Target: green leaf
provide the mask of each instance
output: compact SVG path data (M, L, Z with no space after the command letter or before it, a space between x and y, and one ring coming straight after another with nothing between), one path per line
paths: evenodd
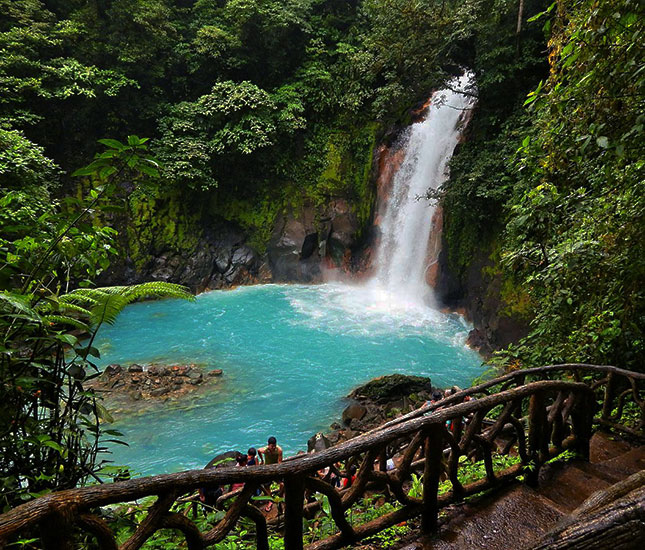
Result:
M95 357L100 358L100 352L97 347L90 346L86 346L88 347L79 347L75 349L76 353L82 357L92 356Z
M135 135L131 135L129 136L128 137L128 144L132 146L135 146L140 145L144 143L149 139L144 137L142 141L142 139Z
M124 150L126 146L118 140L114 139L104 138L106 139L99 139L98 142L106 146L119 150Z
M77 344L78 343L78 339L74 336L70 334L59 334L55 336L55 338L60 341L71 346L73 346Z
M95 401L98 416L102 420L109 423L113 423L114 419L106 407L102 405L99 401ZM109 435L122 436L123 434L115 430L105 430L104 434L105 433Z
M58 443L52 440L42 441L43 446L49 447L57 451L58 451L58 453L62 455L65 453L65 449Z
M95 173L95 169L91 167L89 165L87 166L79 169L73 172L72 175L73 177L77 177L93 175Z

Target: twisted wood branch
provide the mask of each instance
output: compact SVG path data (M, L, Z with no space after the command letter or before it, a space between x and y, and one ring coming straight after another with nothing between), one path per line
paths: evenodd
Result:
M520 400L539 392L565 392L569 397L563 401L562 412L563 418L568 407L574 407L574 396L587 403L594 399L593 391L585 384L562 381L546 381L535 382L476 400L447 406L450 398L444 399L441 410L435 410L424 416L369 433L322 452L274 465L238 470L199 470L139 479L54 493L21 506L0 517L0 540L26 527L63 513L75 515L102 505L132 500L153 494L163 495L151 510L147 518L149 526L141 525L136 539L129 541L132 547L124 550L135 550L139 548L134 543L141 539L145 540L146 530L153 530L155 516L163 518L156 526L165 525L171 516L167 511L177 495L208 485L222 485L233 482L245 484L244 488L221 522L200 539L205 546L223 539L243 512L249 510L248 500L258 484L284 478L310 474L322 468L363 455L363 462L354 485L339 498L344 510L354 504L363 494L369 480L385 481L392 488L407 475L406 469L424 466L424 486L437 473L437 469L426 471L433 466L427 458L413 463L416 449L428 430L436 430L449 444L448 456L458 460L451 474L455 477L461 451L468 452L472 442L478 445L498 432L509 422L517 434L519 455L526 464L525 430L520 420L513 416L514 402L519 409ZM373 471L375 459L386 446L406 438L412 441L404 453L402 468L390 474ZM462 438L463 448L444 427L446 421L460 419L469 415L475 415ZM498 405L504 405L503 415L508 417L508 422L497 421L481 436L485 413ZM462 488L465 494L499 483L500 475L492 472L492 458L487 467L487 480ZM436 500L441 503L458 496L460 486L457 480L451 495ZM183 526L191 537L194 533L184 520L171 520ZM433 447L440 459L445 452L442 445ZM548 442L543 433L537 442L542 449ZM419 509L417 504L407 504L406 510ZM163 513L164 501L172 495L172 499ZM303 504L301 499L293 505L302 511ZM358 539L363 531L356 527L354 536ZM452 398L463 399L463 395L454 394ZM194 537L193 545L198 545Z
M251 483L246 483L241 492L231 506L222 520L212 529L203 535L203 540L206 545L210 545L219 542L224 539L237 522L241 514L251 497L255 492L257 488L257 484Z
M159 527L165 514L167 513L179 494L174 491L170 491L160 495L155 503L151 506L146 517L128 540L121 546L120 550L138 550L150 536L152 536Z
M178 530L183 534L186 541L188 550L203 550L205 543L200 531L194 523L187 517L182 514L169 512L164 515L161 522L160 528L164 528Z
M100 550L119 550L112 530L104 520L93 514L80 514L78 518L78 525L90 533L95 537Z
M310 477L306 479L306 485L313 490L327 496L331 509L331 514L333 519L343 536L346 543L353 542L355 535L354 530L345 517L345 510L342 499L338 492L331 486L323 481L315 478Z

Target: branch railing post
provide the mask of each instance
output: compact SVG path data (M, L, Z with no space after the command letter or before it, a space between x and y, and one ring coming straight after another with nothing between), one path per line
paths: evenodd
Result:
M318 454L265 468L224 471L192 471L131 480L113 484L66 490L36 499L0 516L0 549L21 531L40 528L42 545L45 550L71 550L75 525L101 539L98 544L105 550L116 550L116 543L108 523L87 512L102 506L157 495L158 501L148 508L148 514L131 538L123 544L121 550L135 550L159 529L177 529L185 535L189 550L198 550L225 539L242 514L256 522L259 550L268 550L267 523L264 515L248 501L258 485L278 481L283 482L285 499L284 534L285 550L303 549L303 518L305 513L320 508L320 503L304 504L305 487L328 495L332 509L332 516L341 532L313 544L311 548L331 550L362 539L387 527L420 514L423 533L436 531L440 507L514 478L523 471L520 464L495 473L491 453L497 445L496 436L509 437L502 453L517 447L527 484L537 483L540 467L554 451L549 447L573 449L588 457L597 397L601 397L605 385L600 423L631 433L638 431L628 426L619 426L611 413L615 408L620 413L627 399L633 399L644 414L645 404L639 384L645 382L645 375L611 367L576 365L556 367L603 372L606 377L589 385L561 380L532 382L491 395L485 390L496 385L494 381L464 391L467 395L486 394L478 400L466 403L461 395L437 409L376 430ZM230 493L228 498L237 497L218 524L204 534L188 517L169 511L178 495L190 492L201 486L224 485L244 482L243 489ZM369 482L385 484L405 506L367 523L353 527L344 514L364 494ZM324 467L336 470L335 464L344 462L346 470L359 460L361 464L356 480L350 489L338 490L320 479L307 477ZM483 449L487 478L462 486L458 478L459 456L473 457L479 448ZM409 496L401 486L409 479L411 469L423 469L423 500ZM392 472L382 471L387 453L401 453L401 442L411 441ZM454 490L438 498L438 487L445 468ZM502 414L491 424L484 417L495 406L503 406ZM512 374L500 378L508 383L522 377ZM545 367L531 371L550 373L556 369ZM423 459L414 460L420 445L423 451ZM623 391L623 377L629 381L631 387ZM528 401L528 416L523 416L523 406ZM268 522L271 526L280 523L280 518ZM454 431L444 428L449 421Z
M305 488L305 478L303 474L286 477L284 482L285 492L284 544L285 550L303 550L303 508Z
M538 392L531 395L529 402L528 452L529 464L525 465L525 477L526 483L530 486L536 486L538 481L539 471L541 460L541 451L544 445L542 440L544 436L546 420L547 420L545 405L545 396L543 392Z
M66 510L55 510L40 524L40 535L42 546L44 550L73 550L74 546L72 540L72 523L70 520L70 513Z
M604 420L609 420L611 416L612 406L613 401L615 393L616 381L614 373L610 372L607 377L602 408L601 417Z
M578 396L571 413L571 417L574 439L574 450L579 453L584 460L588 460L590 453L590 442L593 432L593 421L595 410L595 399L593 395L585 393Z
M382 473L387 471L387 446L384 446L380 454L379 455L379 469Z
M425 459L423 479L423 501L421 519L421 529L423 533L431 533L437 530L439 508L438 501L438 487L442 469L443 447L443 426L440 424L434 424L427 429L424 441L424 453Z

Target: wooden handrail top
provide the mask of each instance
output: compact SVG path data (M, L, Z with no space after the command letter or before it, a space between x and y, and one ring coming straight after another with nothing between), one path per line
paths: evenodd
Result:
M41 521L50 514L56 511L76 512L100 506L133 501L140 498L172 492L179 494L205 486L244 482L261 483L315 471L371 449L377 449L398 438L407 436L436 424L444 425L447 420L461 417L511 401L524 398L540 392L567 391L594 397L593 390L584 383L555 380L534 382L475 400L465 402L435 411L419 418L415 418L378 432L364 434L341 444L317 453L305 455L299 460L241 469L201 469L146 477L112 483L65 490L49 494L21 505L0 516L0 539Z
M424 409L419 409L392 420L368 432L373 433L423 415L434 410L448 406L462 401L464 397L476 394L495 386L511 380L537 374L541 374L562 371L576 371L583 370L608 374L610 373L638 380L645 381L645 373L640 373L608 365L597 365L581 363L566 363L518 370L495 378L478 385L461 390Z

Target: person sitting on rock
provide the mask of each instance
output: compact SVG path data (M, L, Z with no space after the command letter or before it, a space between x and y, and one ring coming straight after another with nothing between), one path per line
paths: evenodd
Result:
M215 507L217 503L218 498L223 495L223 489L219 486L211 487L199 488L199 500L205 505L209 507Z
M355 465L351 465L349 470L348 475L343 481L343 489L345 489L351 487L355 481L357 476L357 468Z
M254 466L258 464L257 459L257 453L256 448L252 447L248 449L247 454L247 466Z
M419 409L423 409L427 408L441 400L443 396L442 396L441 392L435 390L432 394L431 399L424 402L422 404L419 408Z

